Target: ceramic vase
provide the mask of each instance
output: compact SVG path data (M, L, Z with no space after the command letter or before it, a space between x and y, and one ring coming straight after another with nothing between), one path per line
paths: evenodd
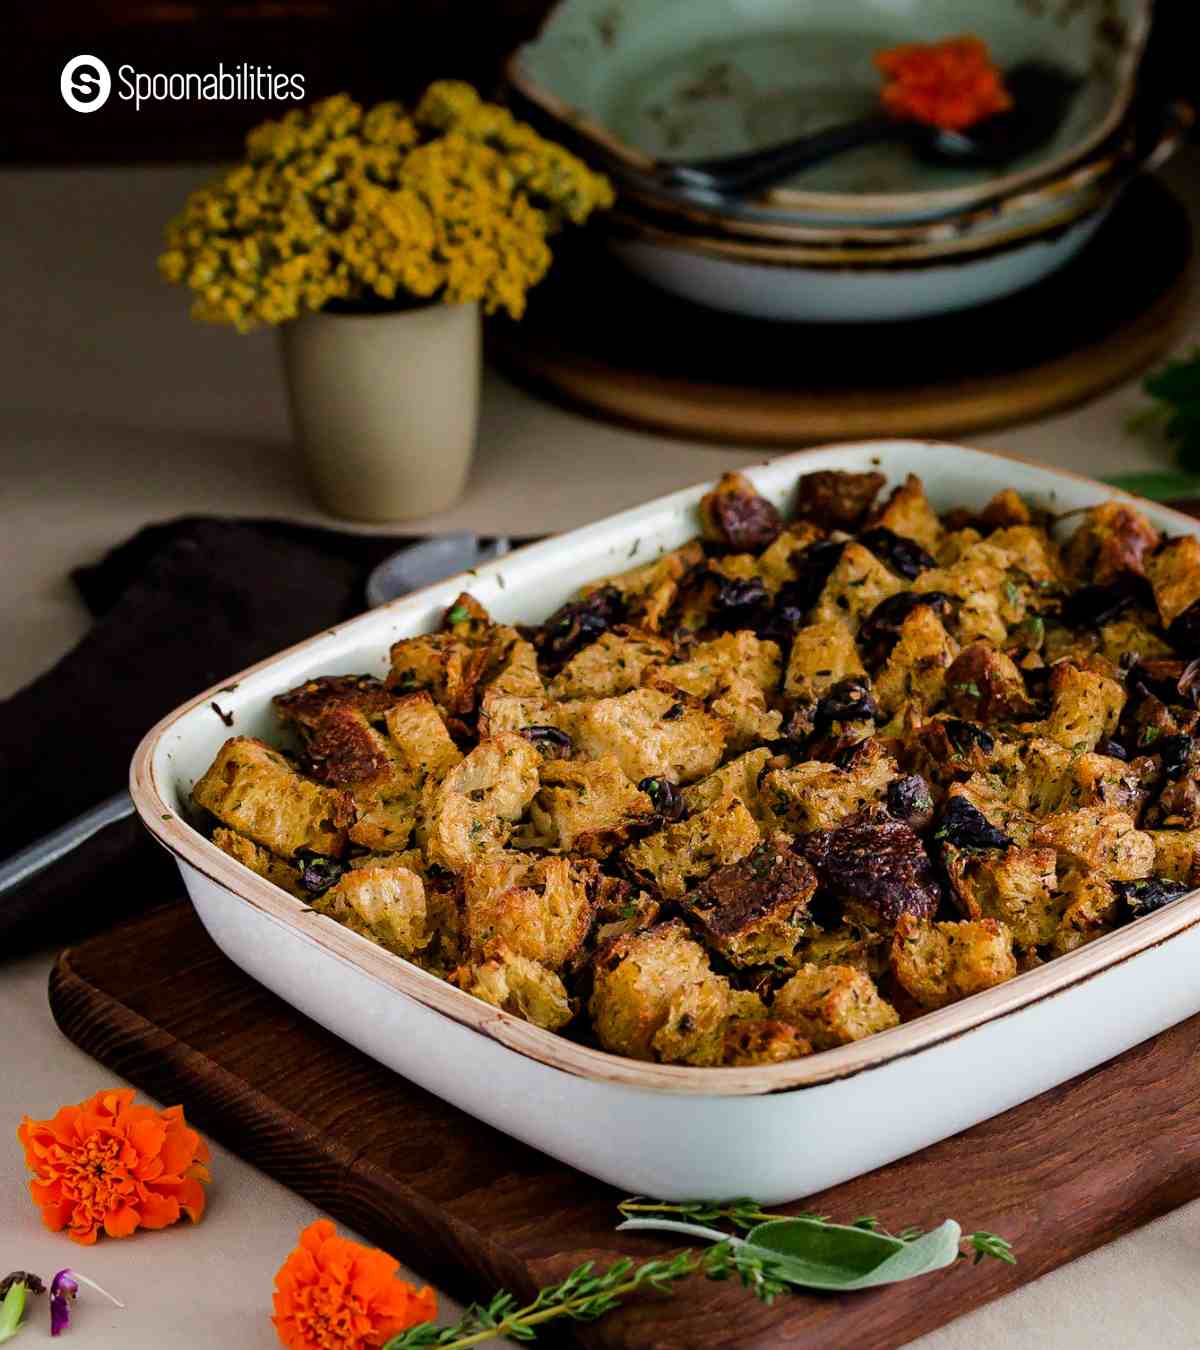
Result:
M433 515L448 508L462 495L472 460L477 435L481 360L481 324L478 304L432 304L401 310L365 313L316 312L284 325L281 330L283 360L295 436L305 456L313 489L322 506L334 515L355 520L381 522Z

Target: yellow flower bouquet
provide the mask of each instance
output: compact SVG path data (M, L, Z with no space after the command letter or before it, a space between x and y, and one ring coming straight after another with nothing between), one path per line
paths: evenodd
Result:
M440 299L452 303L479 301L486 313L502 309L520 318L528 289L543 277L551 261L548 239L563 223L583 223L594 209L610 206L614 195L607 179L461 82L433 83L411 113L398 103L381 103L366 111L346 95L338 95L260 125L247 136L245 161L190 196L182 213L170 223L159 268L166 279L194 292L193 317L246 330L261 323L280 324L312 311Z

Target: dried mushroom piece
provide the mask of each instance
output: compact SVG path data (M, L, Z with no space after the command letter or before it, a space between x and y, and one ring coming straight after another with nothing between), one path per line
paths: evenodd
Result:
M824 888L844 902L847 917L870 929L891 930L903 914L926 919L935 914L941 901L941 891L934 868L919 836L909 826L879 810L854 817L834 830L819 831L797 839L797 845L812 864Z
M713 872L680 901L682 910L706 944L736 966L760 966L790 959L799 939L810 924L808 907L817 885L816 875L804 859L791 851L789 836L777 836L761 844L739 861Z
M946 709L957 717L985 723L1025 720L1036 716L1036 706L1028 693L1023 675L1015 663L1005 652L986 642L977 641L961 651L945 673Z
M703 538L738 553L760 553L772 544L783 529L782 518L773 504L759 494L751 482L739 473L726 473L720 480L715 489L702 498L699 506Z

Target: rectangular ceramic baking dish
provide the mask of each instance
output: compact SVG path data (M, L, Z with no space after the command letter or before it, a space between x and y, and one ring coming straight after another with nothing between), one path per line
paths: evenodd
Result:
M863 1041L787 1063L749 1068L706 1069L642 1063L573 1043L484 1004L318 914L227 857L188 823L188 793L229 734L276 736L271 696L320 673L386 672L389 643L430 630L459 590L468 589L502 622L543 619L586 582L678 546L698 531L697 505L706 483L512 554L329 630L206 691L158 724L140 745L131 768L132 796L147 827L173 854L205 928L228 957L292 1005L375 1059L478 1118L626 1192L676 1199L750 1194L770 1203L802 1197L919 1149L1085 1071L1200 1010L1200 893L1192 893L1153 914L996 988ZM779 458L746 472L762 492L785 509L798 475L820 468L881 469L893 484L910 471L922 476L935 507L979 506L1005 486L1056 512L1085 507L1115 494L1100 483L1011 458L941 443L894 441L830 447ZM1142 501L1145 514L1169 534L1200 533L1200 521Z

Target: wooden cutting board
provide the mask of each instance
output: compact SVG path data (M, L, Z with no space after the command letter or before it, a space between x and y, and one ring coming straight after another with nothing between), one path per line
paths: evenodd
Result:
M463 1299L486 1295L502 1284L525 1294L590 1258L603 1265L623 1253L643 1259L668 1247L651 1236L614 1234L618 1193L471 1119L345 1045L261 988L220 955L184 901L139 918L64 953L50 976L50 1005L62 1032L109 1068L160 1100L183 1103L197 1127ZM1015 1243L1019 1265L967 1264L889 1289L848 1296L794 1295L767 1309L735 1286L696 1281L676 1298L653 1296L573 1333L588 1347L771 1347L793 1343L807 1350L896 1347L1200 1195L1200 1016L1049 1093L931 1148L798 1204L847 1221L870 1212L891 1229L957 1218L966 1228L998 1231Z

